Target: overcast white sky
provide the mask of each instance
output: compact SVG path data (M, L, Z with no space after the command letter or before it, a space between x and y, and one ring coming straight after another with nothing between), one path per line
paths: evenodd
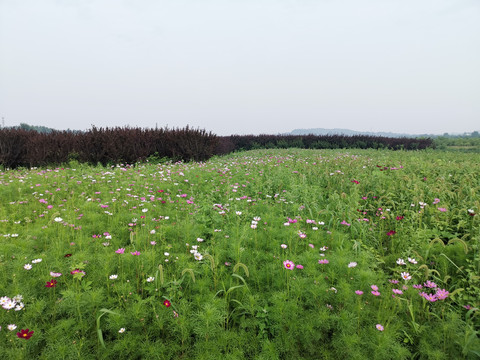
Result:
M0 0L0 116L4 116L7 126L25 123L63 129L86 129L95 126L183 127L188 125L205 129L221 135L289 132L296 128L346 128L354 130L385 131L408 133L456 133L480 130L480 0L474 0L104 0Z

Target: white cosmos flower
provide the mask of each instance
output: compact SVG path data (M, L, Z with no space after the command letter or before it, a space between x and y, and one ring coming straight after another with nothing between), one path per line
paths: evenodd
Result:
M410 274L407 272L403 272L402 271L401 276L404 280L410 280L412 278Z
M25 264L24 267L24 269L28 270L32 269L32 265L30 264Z
M60 217L57 217L53 220L56 222L61 222L64 220Z
M15 301L11 300L12 301L9 301L3 304L2 307L7 310L9 310L15 307L16 304Z
M7 302L12 300L8 297L6 296L3 297L1 297L0 300L0 305L2 305Z
M112 274L114 275L110 275L109 278L110 280L114 280L118 278L118 275L116 274Z
M156 279L153 277L149 277L145 280L148 282L152 282Z

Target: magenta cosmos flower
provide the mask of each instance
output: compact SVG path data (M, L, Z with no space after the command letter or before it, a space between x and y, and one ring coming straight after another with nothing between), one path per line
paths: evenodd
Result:
M16 333L17 337L27 340L31 338L34 332L35 331L29 331L28 327L27 329L21 329L21 331Z
M286 269L293 270L295 266L295 264L291 261L289 260L285 260L283 263L283 264Z
M328 264L329 262L329 260L325 259L322 259L318 260L318 263L321 264Z
M118 254L123 254L125 252L125 248L119 248L119 249L114 252Z

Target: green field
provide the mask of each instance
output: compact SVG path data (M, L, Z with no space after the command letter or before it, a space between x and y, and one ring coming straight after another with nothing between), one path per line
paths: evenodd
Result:
M0 173L0 359L429 359L476 359L480 357L479 322L480 290L480 155L438 151L314 150L260 150L237 153L203 162L121 165L105 168L73 163L57 168L8 170Z

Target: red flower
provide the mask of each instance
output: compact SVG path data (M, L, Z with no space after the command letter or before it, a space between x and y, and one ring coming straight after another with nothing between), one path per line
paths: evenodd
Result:
M68 254L64 255L64 257L70 257L73 255L71 254Z
M359 184L359 181L355 180L350 181L354 183L356 184Z
M395 234L396 234L396 232L392 230L388 232L387 231L387 236L391 236Z
M163 306L164 304L167 308L171 306L171 302L169 300L165 300L163 303Z
M30 339L34 332L35 331L29 331L28 327L27 329L21 329L21 331L19 332L17 332L17 337L22 338L26 340Z
M396 219L398 221L405 219L404 218L404 216L397 216Z
M56 287L57 281L54 279L50 280L52 281L47 281L45 287L51 288L52 287Z

